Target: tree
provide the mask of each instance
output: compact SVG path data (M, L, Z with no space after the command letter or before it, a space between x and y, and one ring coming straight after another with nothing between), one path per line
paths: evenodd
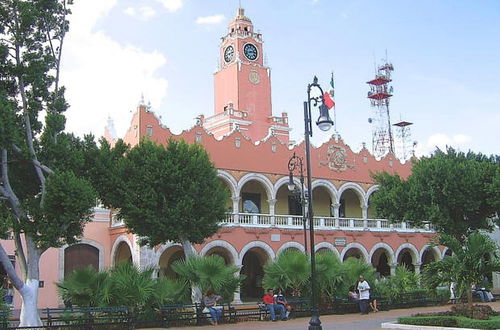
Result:
M293 249L295 250L286 250L282 253L274 260L267 263L264 267L265 275L263 279L264 285L268 288L278 289L281 288L285 290L289 288L293 297L298 297L302 296L304 290L307 290L306 286L309 282L310 274L310 263L308 257L303 252Z
M0 214L1 235L5 237L8 231L13 234L16 258L22 273L17 274L9 259L4 246L0 244L0 260L15 288L22 298L20 326L40 326L41 322L37 309L40 256L49 248L75 243L82 233L84 225L90 218L95 201L95 194L90 183L80 177L85 171L85 163L81 153L84 143L71 135L64 133L65 120L64 113L68 106L64 98L64 88L59 86L60 64L64 38L69 26L66 16L70 13L65 0L47 1L3 0L0 4Z
M462 242L471 233L479 229L492 230L492 224L491 220L500 210L500 162L498 156L487 157L481 154L458 152L451 148L447 148L446 152L438 150L430 157L424 157L414 163L411 175L405 180L397 175L391 175L385 172L374 174L374 178L379 185L379 190L374 194L372 201L378 216L384 217L394 221L404 220L420 226L424 221L430 221L437 232L450 234Z
M423 276L423 280L427 287L435 288L440 285L452 282L457 283L457 290L460 297L466 295L470 307L472 304L472 296L471 285L481 282L483 275L500 271L500 260L497 255L498 246L490 237L481 233L477 232L472 234L463 242L450 235L442 234L439 237L439 244L449 247L454 253L450 256L446 256L441 260L430 263L424 269ZM489 258L485 257L487 254Z
M217 172L208 155L201 145L170 139L166 147L144 139L136 146L130 149L120 140L113 149L103 140L97 156L95 171L92 175L94 184L98 189L101 199L106 206L116 209L118 218L123 219L130 232L139 236L141 245L152 247L171 241L181 243L187 259L195 254L190 245L194 243L201 244L206 238L215 234L219 228L218 223L224 218L228 194L222 183L217 177ZM201 299L200 293L196 291L195 300Z
M235 265L226 265L224 259L216 255L205 257L192 257L188 259L174 262L172 266L173 270L180 276L180 279L186 281L189 286L199 287L204 293L209 289L222 296L226 301L232 301L234 294L239 288L242 280L242 276L238 275L239 271L239 267Z

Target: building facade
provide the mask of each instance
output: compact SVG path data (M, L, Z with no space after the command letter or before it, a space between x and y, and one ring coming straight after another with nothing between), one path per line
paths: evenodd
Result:
M221 38L219 68L214 75L215 106L213 116L200 115L192 128L177 135L172 134L145 103L138 106L123 140L135 146L143 137L164 145L170 137L200 144L207 150L218 171L218 176L232 194L227 204L228 213L217 234L192 247L200 255L219 255L229 264L236 264L246 276L245 284L234 297L235 301L254 300L262 295L263 265L287 249L311 250L305 243L303 209L288 189L288 161L293 154L304 156L304 144L290 145L287 113L275 117L272 112L270 68L265 64L262 35L255 32L251 21L240 8L228 27L227 34ZM377 188L370 174L385 171L407 177L411 172L411 163L402 163L390 154L378 160L365 148L356 153L336 134L328 141L311 151L312 169L312 195L315 226L315 251L331 250L343 260L349 257L359 258L373 265L381 276L392 275L397 265L404 265L418 273L426 263L442 258L448 251L441 247L432 247L428 244L434 233L428 224L418 229L405 222L391 224L388 220L378 218L369 203ZM152 249L139 246L135 236L128 233L123 223L116 220L108 209L96 208L93 220L86 227L80 244L49 250L42 257L39 307L56 307L62 303L57 297L55 284L74 269L88 264L102 270L124 260L142 267L154 266L158 269L157 276L173 276L172 263L184 257L181 245L171 242ZM14 254L13 241L5 241L9 254ZM14 296L14 307L20 308L20 296Z

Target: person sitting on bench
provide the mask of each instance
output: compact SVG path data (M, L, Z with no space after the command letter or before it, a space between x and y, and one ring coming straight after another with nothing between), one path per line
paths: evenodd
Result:
M266 307L270 314L272 322L273 321L277 321L275 311L279 311L282 322L287 320L285 313L285 308L282 304L277 304L274 296L274 292L273 289L268 289L266 294L263 298L263 302L266 306Z

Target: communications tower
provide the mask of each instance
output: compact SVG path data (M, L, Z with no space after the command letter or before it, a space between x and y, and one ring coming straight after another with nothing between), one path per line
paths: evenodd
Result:
M394 141L391 126L389 106L393 91L393 87L389 85L391 81L391 74L394 69L392 64L386 60L384 64L378 67L376 75L374 79L366 83L371 87L367 96L370 100L373 111L373 115L367 120L373 125L372 138L372 152L375 157L379 158L384 156L388 153L394 153Z
M410 127L413 123L405 121L401 121L393 125L396 127L397 137L396 149L397 157L401 160L406 160L409 156L411 140L411 132ZM415 146L416 142L413 142L412 150Z

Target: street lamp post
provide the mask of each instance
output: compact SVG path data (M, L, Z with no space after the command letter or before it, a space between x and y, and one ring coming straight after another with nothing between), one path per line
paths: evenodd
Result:
M307 222L306 209L306 200L304 188L303 158L298 156L294 153L292 157L290 158L288 163L289 177L288 190L294 193L294 197L298 199L301 205L302 215L303 219L304 235L304 245L306 255L307 253L307 230L306 226ZM297 191L295 184L293 180L293 174L298 170L300 176L300 180L301 186L300 191Z
M310 244L311 278L312 300L312 315L309 324L309 330L321 330L322 328L319 313L316 278L316 274L314 232L313 205L312 202L312 182L310 152L310 143L309 139L312 135L311 106L318 107L320 115L315 124L323 131L327 131L332 127L333 123L329 116L328 108L325 104L324 95L322 88L318 83L317 77L315 76L312 83L307 86L307 99L304 103L305 140L306 158L307 182L307 188L308 192L307 196L308 206L308 212L310 235ZM312 96L311 92L313 88L319 90L319 96Z

